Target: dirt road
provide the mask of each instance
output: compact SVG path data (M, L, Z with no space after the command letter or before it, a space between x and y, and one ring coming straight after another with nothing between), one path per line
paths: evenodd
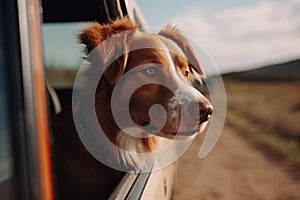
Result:
M222 134L217 144L211 153L204 160L199 160L197 156L198 154L200 142L197 137L193 144L180 160L178 167L178 175L174 197L175 200L212 200L214 199L221 200L289 200L300 199L300 182L283 168L280 160L272 159L268 159L264 153L245 137L241 136L241 134L233 128L226 125Z

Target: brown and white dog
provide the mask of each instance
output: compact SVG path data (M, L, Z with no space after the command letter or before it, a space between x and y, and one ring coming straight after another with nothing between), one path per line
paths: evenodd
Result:
M212 107L209 101L194 87L202 81L198 78L203 74L198 60L184 36L175 28L168 26L163 29L157 34L148 33L140 31L136 25L125 18L114 21L112 24L104 25L94 23L82 30L79 39L86 47L86 53L89 54L93 51L98 51L99 57L93 64L92 58L90 61L94 67L100 67L110 61L116 52L125 49L124 53L109 64L98 84L95 96L95 108L98 121L105 135L113 144L126 151L140 153L151 153L161 146L160 138L174 139L179 138L189 138L204 129L212 113ZM108 167L97 160L86 150L77 133L72 116L72 106L67 106L53 121L54 138L55 168L57 179L58 198L63 199L100 199L107 198L124 173ZM120 152L113 152L113 159L129 167L139 167L145 161L139 157ZM112 105L119 115L126 113L126 106L128 107L131 119L137 125L133 127L129 124L123 124L125 131L116 124L112 111ZM127 92L137 85L141 85L130 96L128 105L113 104L112 93L118 83L118 103L128 100ZM112 37L116 37L118 42L95 50L98 45ZM160 105L166 112L149 112L153 105ZM136 134L147 135L150 137L135 137L126 133L131 130ZM146 48L137 48L131 51L131 46L141 46ZM161 81L163 84L154 84Z

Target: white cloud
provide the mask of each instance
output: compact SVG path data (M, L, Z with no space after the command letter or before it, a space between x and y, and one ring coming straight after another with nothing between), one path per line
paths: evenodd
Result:
M182 31L204 46L222 71L242 70L248 67L259 66L265 64L274 63L296 58L300 58L300 0L288 0L283 2L273 1L265 1L246 7L236 7L223 10L209 12L195 7L187 10L182 14L175 17L168 21L179 26Z

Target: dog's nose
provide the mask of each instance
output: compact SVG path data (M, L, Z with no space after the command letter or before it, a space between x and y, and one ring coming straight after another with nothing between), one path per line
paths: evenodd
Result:
M202 102L194 102L187 105L189 106L189 110L190 114L191 115L197 120L199 121L199 125L200 124L207 121L212 113L213 113L213 108L211 104Z
M200 105L200 123L206 122L209 118L211 114L212 116L213 110L213 108L211 104L207 103L205 104L203 104L202 107Z

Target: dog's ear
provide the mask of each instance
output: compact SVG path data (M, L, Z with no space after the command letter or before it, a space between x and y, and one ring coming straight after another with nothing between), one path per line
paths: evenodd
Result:
M169 25L168 25L162 29L159 33L159 35L161 35L171 40L177 44L181 49L186 56L190 66L191 67L197 71L200 75L204 75L204 73L201 67L200 63L195 54L192 48L185 37L179 32L179 29L173 26Z
M89 26L83 29L79 35L79 39L81 43L85 45L85 52L87 55L87 60L92 63L93 66L103 67L109 65L105 70L104 74L106 78L111 84L115 84L120 78L124 72L127 64L129 44L130 38L138 27L131 22L128 18L122 18L124 19L119 19L110 24L102 25L96 22L93 23ZM121 55L117 59L116 55L121 52ZM103 42L105 41L104 45L98 45Z

